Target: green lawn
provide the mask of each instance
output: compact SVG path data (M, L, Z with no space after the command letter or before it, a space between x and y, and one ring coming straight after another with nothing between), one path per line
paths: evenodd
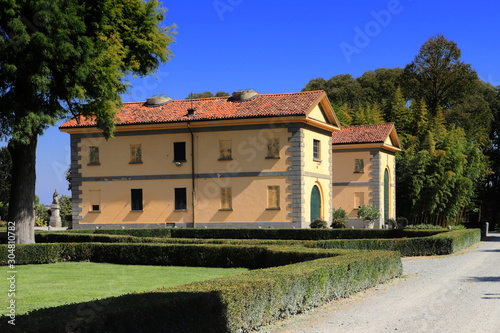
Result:
M69 262L62 263L39 265L21 265L16 267L16 288L15 297L17 314L22 314L35 309L91 300L120 295L137 291L146 291L164 287L168 287L225 276L236 275L248 270L244 268L232 268L228 269L218 268L194 267L154 266L124 265L84 262ZM8 295L9 283L7 266L0 266L3 271L0 287L0 315L8 313L6 307L11 299Z

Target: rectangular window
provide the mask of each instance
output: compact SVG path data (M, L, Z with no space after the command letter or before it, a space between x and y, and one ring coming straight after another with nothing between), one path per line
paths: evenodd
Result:
M186 188L176 188L174 189L175 193L175 210L179 210L184 211L182 210L187 210L187 203Z
M362 206L364 205L364 192L355 192L354 195L354 209L358 209Z
M219 149L220 153L219 160L232 160L232 155L231 140L219 140Z
M131 210L134 211L142 211L143 209L143 190L141 189L131 189Z
M232 210L232 188L230 187L223 187L225 188L221 188L221 206L220 210Z
M131 144L130 147L130 164L142 163L142 151L141 144Z
M364 160L362 159L355 159L355 166L354 173L363 173L364 171Z
M318 140L314 139L313 142L313 159L318 161L321 160L320 145L321 142Z
M88 165L100 165L99 154L99 147L94 146L90 146L89 149L89 161Z
M173 143L174 147L174 161L186 161L186 143L184 142L175 142Z
M93 212L99 212L100 210L100 191L98 190L90 190L90 211Z
M275 210L280 209L280 187L278 186L268 186L267 189L268 206L267 209Z
M266 158L270 158L271 159L275 158L279 158L279 138L271 138L273 139L268 139L267 148L267 154Z

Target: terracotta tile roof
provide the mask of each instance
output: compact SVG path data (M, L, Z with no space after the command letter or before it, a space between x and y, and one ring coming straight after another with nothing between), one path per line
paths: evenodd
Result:
M342 127L340 131L333 132L332 137L332 144L341 144L364 143L371 143L384 142L391 132L394 127L394 123L387 123L383 124L351 126Z
M250 100L242 102L233 102L229 97L219 97L189 100L175 100L161 106L146 106L144 102L124 103L122 108L116 116L115 125L122 125L164 123L209 120L254 118L264 117L299 116L304 115L324 93L323 91L308 91L308 92L273 94L261 94ZM86 127L92 127L96 125L95 120L81 117L78 121L74 119L68 120L59 128ZM187 110L192 107L196 109L195 115L187 116Z

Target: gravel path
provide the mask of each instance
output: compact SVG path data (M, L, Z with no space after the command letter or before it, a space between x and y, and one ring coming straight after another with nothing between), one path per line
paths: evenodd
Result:
M410 333L431 332L448 333L471 332L492 333L500 332L500 233L490 233L488 239L474 247L454 255L435 257L419 257L403 258L403 277L360 293L349 298L332 302L313 311L277 323L261 330L261 332L278 333L291 333L370 332L401 332Z

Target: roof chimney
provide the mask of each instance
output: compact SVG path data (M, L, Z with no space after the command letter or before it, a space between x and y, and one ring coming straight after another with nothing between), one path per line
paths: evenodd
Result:
M233 92L232 94L231 101L236 102L245 102L257 97L258 95L257 91L253 89L244 89L242 90L238 90Z
M168 103L172 101L172 98L165 94L160 94L158 95L153 95L149 97L146 101L145 106L154 107L163 105Z

